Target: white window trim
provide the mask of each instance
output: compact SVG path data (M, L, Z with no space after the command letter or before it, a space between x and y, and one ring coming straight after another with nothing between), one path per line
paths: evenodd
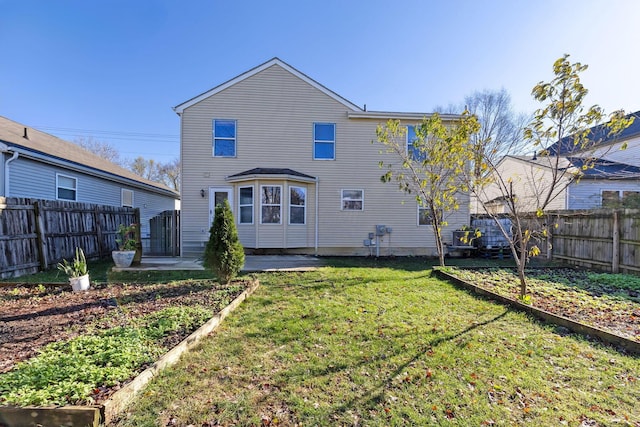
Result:
M56 200L73 201L78 201L78 179L75 177L58 173L56 173L56 186L55 190L56 196ZM68 199L59 198L58 191L60 188L69 190L73 190L75 193L75 199L72 200ZM66 187L60 185L59 180L60 177L62 177L73 180L75 182L75 186L74 188Z
M341 189L340 208L341 211L354 212L363 212L365 209L365 194L364 189L351 188L347 188L345 189ZM344 209L344 192L347 191L360 191L362 195L362 198L360 199L362 203L362 208L358 210L359 209Z
M312 148L313 152L313 160L326 161L336 161L336 140L337 128L336 123L330 122L313 122L313 144ZM333 125L333 157L331 158L317 158L316 155L316 148L315 150L316 143L329 143L329 141L317 140L315 136L316 125Z
M238 225L254 225L255 221L255 189L253 185L247 186L242 186L238 188ZM241 189L245 188L252 188L252 199L251 204L241 204ZM251 206L252 216L251 215L252 222L241 222L241 218L242 208L247 206Z
M129 207L133 208L134 206L134 191L129 189L122 188L121 191L121 206L125 207ZM125 198L124 196L125 192L130 192L131 194L131 205L125 205L124 202Z
M214 118L212 121L212 153L213 157L224 158L237 158L237 140L238 134L237 136L238 131L237 120L232 119ZM215 121L227 121L234 122L235 136L234 138L224 137L220 137L216 138L215 131ZM215 152L215 143L216 139L223 140L234 141L234 156L216 155Z
M307 222L307 188L300 186L289 186L289 206L288 225L295 226L306 226ZM304 193L304 205L293 205L291 202L291 189L301 189ZM304 214L303 223L291 223L291 207L298 207L298 208L302 207L304 210Z
M283 209L283 185L273 185L265 184L260 186L260 224L268 226L273 225L282 225ZM280 188L280 205L272 204L263 204L262 199L262 191L264 187L276 187ZM280 206L280 217L278 223L263 223L262 206Z

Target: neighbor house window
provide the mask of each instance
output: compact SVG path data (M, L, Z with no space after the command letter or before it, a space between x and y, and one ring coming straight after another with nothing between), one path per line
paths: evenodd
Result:
M415 127L416 126L410 125L407 128L407 153L411 159L416 160L421 162L426 159L426 155L423 151L422 153L419 148L415 146L417 139Z
M261 186L261 224L281 224L281 196L282 186L265 186Z
M253 224L253 210L254 206L253 197L253 187L252 186L248 187L240 187L239 192L239 224Z
M236 157L236 120L229 120L215 119L213 122L213 151L214 157Z
M134 205L133 200L133 190L123 189L121 191L121 205L124 207L131 207L131 209Z
M619 206L620 198L619 191L615 190L603 190L602 193L602 207L615 207Z
M421 226L427 226L432 225L432 217L429 209L418 205L418 225Z
M602 207L613 207L611 208L620 207L637 208L640 204L640 192L636 191L608 190L602 190Z
M432 221L433 215L432 217L431 210L427 207L418 205L418 226L432 226ZM443 212L438 210L439 214L439 220L442 221L443 219Z
M354 210L363 211L363 190L356 190L349 189L345 190L342 190L342 210Z
M305 211L306 207L306 188L300 187L290 186L290 198L289 205L290 209L289 220L289 224L305 224L305 219L306 215Z
M325 160L335 160L335 144L336 140L335 131L335 123L314 123L314 159Z
M72 177L59 174L56 174L57 199L62 200L77 201L77 179Z

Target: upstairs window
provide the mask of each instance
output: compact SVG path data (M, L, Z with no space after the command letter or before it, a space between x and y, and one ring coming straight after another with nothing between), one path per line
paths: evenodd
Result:
M261 224L281 224L281 209L282 205L281 198L282 186L261 186Z
M237 124L235 120L213 119L213 153L214 157L236 157L236 126Z
M314 123L314 160L335 160L335 123Z
M290 186L290 198L289 205L290 209L289 220L289 224L305 224L306 214L306 188L300 187Z
M133 208L134 207L133 196L133 190L123 189L121 191L121 205L124 207L129 207Z
M239 191L240 195L239 200L239 224L253 224L253 210L254 206L253 197L253 187L252 186L248 187L240 187Z
M346 189L342 191L342 210L363 211L363 203L364 201L363 190L356 190Z
M416 133L415 126L409 125L407 128L407 153L412 160L423 162L426 158L426 154L420 151L420 150L415 144L418 139Z
M72 177L58 174L56 176L57 200L77 201L77 179Z

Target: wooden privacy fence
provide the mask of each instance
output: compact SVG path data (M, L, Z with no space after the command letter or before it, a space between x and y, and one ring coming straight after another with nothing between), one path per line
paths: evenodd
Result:
M150 219L150 237L149 254L155 255L180 256L180 210L167 210Z
M0 278L18 276L52 268L63 259L73 258L76 246L82 248L88 259L98 259L107 257L117 246L115 241L118 227L123 224L139 223L140 214L138 209L73 202L0 197Z
M640 272L640 210L634 209L603 209L587 211L556 211L547 213L543 218L536 218L534 214L523 218L532 230L540 229L545 226L548 231L547 237L537 242L541 251L541 255L571 264L591 268L613 272L621 272L625 273Z

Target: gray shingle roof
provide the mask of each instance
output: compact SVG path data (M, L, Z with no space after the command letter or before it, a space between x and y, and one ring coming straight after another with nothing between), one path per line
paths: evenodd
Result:
M294 176L311 179L315 179L315 177L287 168L255 168L246 171L231 175L227 178L236 178L244 176L257 175L287 175Z
M102 158L76 144L66 141L54 136L0 116L0 142L6 144L9 148L14 147L35 154L42 154L56 162L61 164L65 162L95 170L132 183L143 186L148 189L178 198L178 193L163 184L145 179L128 170ZM27 139L24 137L26 128Z

